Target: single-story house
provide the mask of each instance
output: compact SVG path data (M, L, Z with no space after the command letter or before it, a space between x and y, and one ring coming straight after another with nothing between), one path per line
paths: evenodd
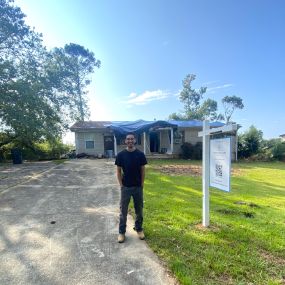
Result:
M142 151L147 155L162 154L170 155L176 157L181 153L181 144L188 142L194 145L198 142L202 142L202 138L198 136L198 132L202 130L203 125L203 121L193 120L185 121L169 120L165 121L161 120L151 121L138 120L136 121L83 121L75 123L70 129L75 135L76 154L85 153L91 155L96 155L100 154L110 156L117 155L117 153L125 148L125 135L129 132L133 132L136 136L137 143L136 147ZM236 158L236 134L232 135L232 157ZM217 122L210 122L210 128L221 127L225 123Z

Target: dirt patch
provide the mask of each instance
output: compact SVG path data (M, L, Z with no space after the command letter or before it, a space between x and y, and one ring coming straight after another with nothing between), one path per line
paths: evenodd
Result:
M202 166L198 165L174 165L168 164L170 165L166 165L156 166L155 169L159 170L161 173L169 175L178 175L197 176L201 176L202 174ZM231 173L233 176L240 176L242 173L243 172L239 169L233 169L232 168Z
M280 266L285 266L285 259L284 259L281 257L275 256L271 254L273 253L268 252L263 250L263 251L260 252L261 257L269 263L274 264Z
M205 231L219 232L220 230L221 229L217 226L213 225L207 226L209 227L204 227L203 225L199 223L200 224L196 224L195 227L194 225L195 229L202 231L206 232Z

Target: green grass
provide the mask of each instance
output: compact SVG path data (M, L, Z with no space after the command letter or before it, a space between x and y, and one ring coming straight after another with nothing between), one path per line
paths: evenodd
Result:
M145 204L144 215L144 227L148 244L168 266L182 284L285 284L285 163L234 163L232 167L239 170L231 179L231 192L227 193L213 188L210 189L210 227L206 229L201 226L202 212L202 185L201 177L182 176L162 174L156 169L158 165L169 164L194 164L199 166L200 162L184 161L157 160L149 162L145 184L144 195Z

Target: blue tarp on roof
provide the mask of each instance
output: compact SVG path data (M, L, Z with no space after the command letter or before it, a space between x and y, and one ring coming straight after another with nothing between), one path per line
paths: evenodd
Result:
M113 122L107 126L108 125L105 125L116 133L114 134L119 134L124 135L131 132L138 134L142 133L152 128L161 128L170 127L174 128L178 126L177 125L171 122L159 120L155 121L151 121L137 120L138 121L133 121L125 122L127 121L121 122Z
M179 127L183 128L187 127L198 128L202 128L203 126L203 121L195 120L177 121L179 120L170 120L167 122L169 122L178 126ZM224 126L226 124L216 121L214 122L210 122L210 127L214 127L212 128Z
M165 121L161 120L153 121L138 120L136 121L113 121L109 123L111 124L106 124L105 127L107 127L114 131L116 135L117 134L124 135L131 132L138 134L140 134L152 128L156 129L159 128L171 127L174 128L180 127L183 128L187 127L198 128L202 128L203 126L203 121L193 120L182 121L174 120ZM212 122L210 123L210 127L220 127L224 125L224 123L219 122L215 121L217 122Z

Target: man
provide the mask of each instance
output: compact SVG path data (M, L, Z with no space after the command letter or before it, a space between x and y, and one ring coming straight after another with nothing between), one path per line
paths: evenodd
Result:
M131 197L133 197L135 211L136 217L134 229L137 231L138 237L142 240L145 238L142 226L143 222L143 190L145 174L145 166L147 162L146 158L143 152L139 151L135 146L136 141L134 133L128 133L126 136L125 143L127 147L117 155L115 163L117 166L117 178L121 188L120 211L119 233L118 238L118 243L123 243L125 240L126 225L127 221L128 208Z

